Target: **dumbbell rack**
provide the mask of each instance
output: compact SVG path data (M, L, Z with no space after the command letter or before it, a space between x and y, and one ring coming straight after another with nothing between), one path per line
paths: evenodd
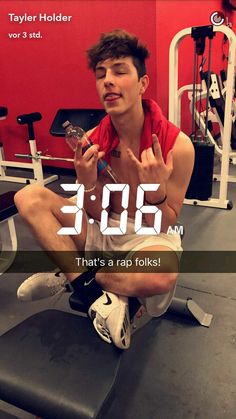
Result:
M26 141L29 143L30 153L32 157L32 161L30 163L10 161L5 159L3 145L0 141L0 181L12 182L28 184L37 183L43 186L58 179L58 175L52 175L45 178L43 174L42 163L40 159L33 157L38 155L37 147L36 142L34 131L33 123L42 119L41 113L33 113L31 114L23 115L17 117L17 121L20 125L27 124L28 128L29 139ZM7 168L28 169L33 170L33 177L27 177L11 176L6 173ZM0 107L0 120L6 119L8 111L6 107Z

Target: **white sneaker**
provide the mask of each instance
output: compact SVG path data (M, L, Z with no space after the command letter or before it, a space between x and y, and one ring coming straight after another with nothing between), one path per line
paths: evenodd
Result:
M20 286L17 291L17 296L19 300L24 301L32 301L50 297L66 290L66 283L67 279L63 273L59 271L60 272L37 273L31 276L23 282Z
M102 296L97 299L90 307L88 313L93 322L95 329L101 338L108 343L112 342L118 347L122 349L128 349L130 345L130 334L131 336L128 302L128 298L123 296L119 296L113 293L104 291Z

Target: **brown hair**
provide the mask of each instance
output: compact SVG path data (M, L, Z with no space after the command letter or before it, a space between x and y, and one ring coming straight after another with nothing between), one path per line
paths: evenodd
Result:
M137 70L139 80L146 72L146 68L145 61L149 56L149 52L145 45L141 44L136 36L133 35L122 29L117 29L111 32L101 34L99 42L87 50L87 55L89 64L89 68L91 68L94 72L99 61L104 61L109 58L132 57L133 63Z

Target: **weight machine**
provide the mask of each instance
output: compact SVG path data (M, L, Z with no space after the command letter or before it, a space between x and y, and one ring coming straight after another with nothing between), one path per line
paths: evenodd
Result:
M227 199L227 190L229 179L229 164L232 153L230 144L231 140L232 123L232 119L229 117L232 113L233 104L232 100L234 87L234 71L236 51L236 37L233 30L223 25L219 27L211 26L206 26L195 28L187 28L182 30L176 34L171 43L169 53L169 120L179 127L181 124L181 104L182 94L186 91L192 92L190 106L192 110L192 118L196 121L200 121L199 129L210 142L212 137L208 127L208 100L210 96L210 92L215 86L214 80L207 79L207 90L205 94L207 101L205 120L198 112L196 108L193 104L194 99L199 99L199 92L202 87L196 84L178 87L178 48L183 39L190 35L194 38L194 31L198 31L199 38L203 37L205 43L205 38L210 39L209 44L209 55L213 36L218 32L223 33L229 42L229 48L227 72L227 80L225 90L225 99L224 120L222 126L222 148L221 152L222 158L221 164L219 197L204 200L196 199L185 199L184 203L190 205L199 205L217 208L232 209L232 202ZM196 44L195 46L194 71L196 71ZM196 82L196 74L194 74L194 79ZM208 67L208 73L210 76L210 70ZM215 143L214 138L212 141Z
M100 109L59 109L56 114L50 129L50 135L58 137L65 137L65 130L62 126L64 122L68 120L74 125L79 125L86 131L98 125L101 120L106 114L104 110ZM74 158L56 157L49 155L43 155L43 152L35 150L29 154L16 153L15 156L18 158L25 158L30 159L34 162L41 165L41 160L56 161L74 162ZM29 115L23 115L17 119L21 118L21 121L27 121L23 123L27 123Z
M4 154L3 145L0 141L0 181L12 182L29 184L37 182L42 185L45 185L58 179L58 175L52 175L48 177L44 178L41 160L36 157L42 153L38 152L36 142L33 123L39 121L43 118L39 112L32 113L23 115L17 117L18 124L23 125L27 125L28 131L28 138L27 142L29 143L31 163L24 163L6 160ZM8 175L6 171L7 167L13 168L24 169L29 169L33 171L33 178L28 177L24 177L14 176ZM9 110L5 107L0 107L0 119L6 119Z
M224 126L223 128L225 109L226 77L224 69L218 75L212 72L210 73L210 95L209 99L210 105L208 115L208 133L209 139L215 146L215 150L221 159L222 153L222 141ZM229 154L229 162L236 165L236 108L234 100L232 102L232 119L231 142L231 146ZM204 123L207 111L199 112L195 105L195 113L194 111L195 122L204 129ZM204 91L200 91L197 95L197 100L200 101L206 97L206 88ZM193 102L191 93L189 91L190 108L192 113ZM236 177L228 175L228 182L236 182ZM202 73L202 84L206 84L206 73ZM219 128L217 133L214 133L214 126L215 122ZM220 180L220 176L218 174L214 174L214 180Z
M5 160L3 148L3 144L0 142L0 181L23 183L29 184L37 182L43 186L58 179L58 175L52 175L46 178L43 177L42 160L53 161L57 161L74 162L74 158L56 157L49 155L45 155L40 151L37 150L34 128L34 123L41 120L43 116L38 112L18 116L17 119L18 124L23 125L27 125L29 140L26 141L29 143L30 153L16 153L14 157L21 158L30 159L32 163L20 163ZM86 131L92 127L96 126L105 115L105 111L101 109L59 109L57 112L50 129L50 134L54 136L61 137L65 137L65 131L62 127L62 123L69 119L75 125L80 124L83 128ZM33 178L9 176L6 172L6 168L9 167L27 169L33 170ZM6 119L8 111L6 107L0 107L0 119Z

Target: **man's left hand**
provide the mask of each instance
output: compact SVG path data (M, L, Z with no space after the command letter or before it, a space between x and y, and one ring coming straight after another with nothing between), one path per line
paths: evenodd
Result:
M160 184L158 191L158 196L157 201L162 194L162 198L166 193L166 188L167 182L170 177L173 170L173 154L171 149L168 154L166 163L164 162L160 145L157 137L154 133L152 136L153 143L153 147L150 147L142 152L141 157L141 162L136 158L131 149L127 148L127 153L130 158L134 164L138 172L139 178L140 183L156 184Z

